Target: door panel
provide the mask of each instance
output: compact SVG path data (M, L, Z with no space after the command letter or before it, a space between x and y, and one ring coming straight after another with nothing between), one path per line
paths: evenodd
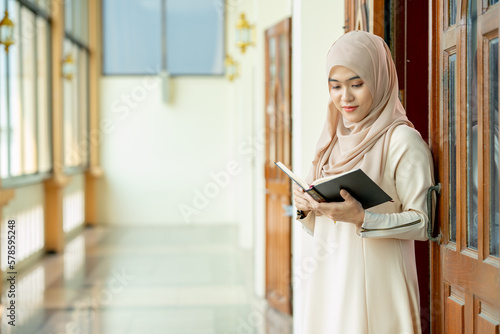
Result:
M464 333L464 322L465 300L464 292L459 289L455 288L448 284L446 291L447 291L445 305L445 319L446 317L445 333L455 334L459 334Z
M276 167L274 162L280 161L291 168L291 70L290 29L291 19L286 19L266 31L266 106L265 110L266 128L266 159L265 163L266 193L266 297L270 305L284 313L291 314L292 309L291 304L291 217L286 214L285 208L291 204L291 187L289 178Z
M498 312L495 310L498 308L478 298L475 301L475 308L474 312L475 316L475 323L477 324L476 333L487 334L499 334L499 323Z
M432 244L431 273L433 306L432 315L432 332L437 333L498 333L498 323L500 311L500 274L498 252L499 233L498 228L499 213L498 150L499 143L498 128L498 37L499 5L486 0L440 0L432 3L431 81L431 87L431 147L435 160L436 178L442 185L442 192L438 206L437 218L442 236L441 244Z

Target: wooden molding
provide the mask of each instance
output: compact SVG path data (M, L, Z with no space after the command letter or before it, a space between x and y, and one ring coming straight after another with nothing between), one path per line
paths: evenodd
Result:
M64 187L69 183L70 179L68 176L64 175L63 160L63 83L61 66L63 54L64 24L64 1L54 1L51 22L52 60L51 58L52 76L52 141L54 174L52 178L44 182L45 190L45 249L50 252L62 252L64 248L63 215L63 203Z
M62 252L64 248L63 213L63 207L64 185L52 179L45 181L45 194L46 198L45 209L45 249L49 252Z
M90 137L93 138L93 134L99 134L99 83L101 74L102 58L101 35L101 0L91 0L89 3L89 94L89 127ZM103 171L99 164L100 140L95 141L91 140L89 148L90 166L85 175L85 222L88 226L97 224L97 200L96 196L97 190L97 179L103 176ZM101 136L96 137L100 139Z
M103 169L99 166L93 166L89 168L88 173L95 178L101 178L104 174L104 173Z
M59 188L63 188L70 182L72 178L71 177L64 174L54 174L52 178L46 180L45 183L46 187Z
M6 206L15 196L15 190L13 189L0 189L0 209L4 206Z

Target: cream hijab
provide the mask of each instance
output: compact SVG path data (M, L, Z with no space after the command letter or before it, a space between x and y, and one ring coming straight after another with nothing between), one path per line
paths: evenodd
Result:
M372 107L368 115L361 122L353 123L343 118L341 113L329 98L327 118L322 132L316 147L316 153L307 179L309 183L316 179L346 172L355 169L360 168L377 183L381 181L386 162L391 135L396 126L403 124L413 127L412 123L408 120L404 109L398 98L398 82L395 66L388 47L381 37L363 31L353 31L343 35L334 43L327 54L326 71L328 78L332 68L337 65L342 65L350 69L360 76L371 92L373 101Z

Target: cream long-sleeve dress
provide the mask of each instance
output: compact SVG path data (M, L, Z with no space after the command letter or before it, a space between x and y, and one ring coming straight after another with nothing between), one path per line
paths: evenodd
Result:
M307 232L314 237L312 255L315 259L316 265L309 275L305 309L304 327L300 334L408 334L421 333L420 323L419 298L414 246L414 240L427 240L427 214L426 193L429 187L433 185L433 171L431 155L427 145L417 131L403 124L395 129L391 138L387 162L382 181L379 185L392 197L393 201L366 210L364 223L358 231L354 224L339 222L335 223L330 219L323 216L316 217L311 213L300 221Z

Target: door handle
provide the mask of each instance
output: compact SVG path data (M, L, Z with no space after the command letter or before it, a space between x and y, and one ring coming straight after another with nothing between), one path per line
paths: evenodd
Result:
M432 192L434 191L438 194L442 193L441 192L441 185L439 182L438 184L429 188L427 192L427 206L429 223L427 231L427 235L429 240L436 243L440 244L441 240L441 236L440 232L435 238L433 235L434 227L433 218Z

